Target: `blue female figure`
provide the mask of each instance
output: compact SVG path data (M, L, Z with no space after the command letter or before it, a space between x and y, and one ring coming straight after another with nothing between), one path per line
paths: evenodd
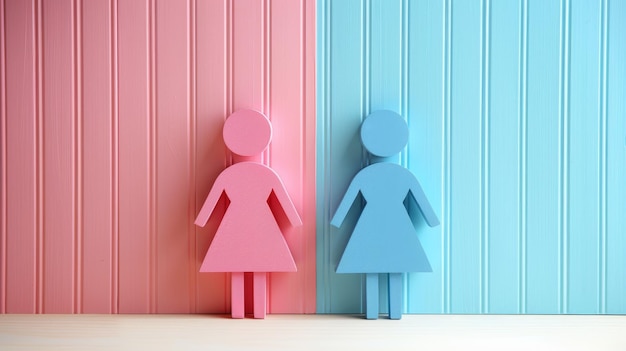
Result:
M351 206L360 192L366 203L357 222L337 268L337 273L366 273L366 319L378 319L378 275L386 272L389 276L389 319L400 319L402 312L402 272L432 272L431 267L417 236L413 223L404 204L406 197L414 200L429 226L437 226L439 222L418 181L409 170L393 162L393 157L404 148L408 141L408 127L403 118L394 111L376 111L369 115L361 125L361 136L362 144L371 155L370 165L364 168L354 177L331 222L332 226L339 227L342 223Z

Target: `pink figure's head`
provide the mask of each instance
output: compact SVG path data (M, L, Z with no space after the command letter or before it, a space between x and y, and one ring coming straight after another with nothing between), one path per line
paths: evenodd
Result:
M223 128L223 138L226 145L230 151L240 156L256 156L262 153L270 143L272 135L272 130L270 122L262 113L253 110L245 109L236 111L227 118Z

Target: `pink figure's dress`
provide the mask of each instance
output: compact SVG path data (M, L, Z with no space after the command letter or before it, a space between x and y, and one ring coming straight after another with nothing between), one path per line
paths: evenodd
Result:
M233 165L224 170L218 177L211 192L224 190L230 202L202 264L200 272L292 272L297 270L288 246L267 201L272 191L277 192L282 191L286 194L278 176L273 170L261 164L249 162L242 162Z

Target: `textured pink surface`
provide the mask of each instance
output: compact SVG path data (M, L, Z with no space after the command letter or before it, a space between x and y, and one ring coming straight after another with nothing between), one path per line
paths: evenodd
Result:
M34 38L36 31L33 17L34 9L31 3L14 0L3 3L3 30L2 79L2 109L3 117L2 121L3 173L3 229L2 276L2 295L3 309L10 313L32 313L40 308L37 302L39 295L36 271L41 257L38 253L38 229L40 224L37 210L38 200L36 171L39 165L38 151L37 104L37 76L34 54L36 49ZM9 84L14 85L10 91L4 88ZM9 238L5 233L11 233ZM12 53L6 56L7 51Z
M314 36L315 6L314 1L198 0L178 1L152 0L42 1L2 0L1 53L2 192L0 256L0 312L43 313L190 313L229 312L230 304L229 274L197 272L218 224L211 220L205 228L196 228L192 222L218 173L232 162L220 136L225 117L238 108L254 108L271 117L274 130L273 142L261 160L280 174L305 225L284 232L298 268L298 273L268 275L268 312L315 313L314 118Z
M154 235L156 228L154 221L154 201L153 188L155 176L154 167L155 156L154 149L154 118L151 83L153 79L153 71L150 17L152 7L147 1L123 0L118 2L118 59L119 147L119 239L118 256L120 262L118 280L118 313L135 313L156 312L156 291L153 287L155 274Z

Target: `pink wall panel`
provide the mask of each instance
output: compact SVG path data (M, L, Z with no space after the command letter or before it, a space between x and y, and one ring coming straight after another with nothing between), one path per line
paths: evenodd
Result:
M314 93L315 1L257 0L92 0L22 1L2 0L2 162L2 236L0 242L0 313L224 313L230 310L230 274L197 272L225 208L224 202L205 228L194 227L194 219L217 175L233 161L220 136L225 117L238 108L254 108L267 114L274 126L273 144L260 160L279 171L305 224L284 232L299 269L297 273L269 274L269 313L315 313Z
M190 76L189 3L181 1L156 0L156 106L156 136L157 140L156 189L155 195L157 223L156 234L157 260L156 264L157 312L176 312L194 310L191 303L192 287L192 276L189 272L190 260L190 243L193 238L193 221L195 209L189 205L193 169L192 154L192 142L193 124L190 109Z
M154 6L147 1L120 0L118 4L118 72L119 164L118 172L119 180L119 248L119 289L118 304L120 313L146 313L155 312L154 265L154 203L152 199L154 180L154 126L153 119L154 113L151 83L154 79L152 59L153 46L152 41L151 12Z
M82 173L79 199L82 210L79 231L80 245L82 249L78 254L80 258L79 293L79 312L90 313L111 313L117 310L116 295L117 280L114 276L117 272L114 266L117 262L115 246L118 234L116 202L117 190L117 175L113 172L117 168L116 137L117 113L114 89L114 37L111 30L114 10L108 0L91 1L82 2L82 15L78 19L82 28L78 41L81 45L82 56L78 57L79 77L79 98L80 104L78 111L82 114L79 119L82 123L79 141L81 145L78 158L83 166L78 168Z
M294 260L302 262L313 261L315 256L315 244L306 233L314 229L314 210L303 205L314 200L313 190L298 185L315 182L313 175L309 172L309 164L315 162L313 141L315 137L313 119L303 119L298 117L307 114L307 90L315 87L307 84L312 81L311 70L312 66L306 66L306 52L315 48L307 45L306 13L315 9L305 7L315 4L286 0L278 0L271 3L271 16L268 40L268 45L272 54L268 69L268 86L269 94L266 107L274 126L274 135L270 150L270 166L280 174L293 175L283 180L303 220L304 226L287 230L286 239L294 254ZM315 286L315 270L313 266L300 267L296 280L288 273L272 273L269 285L276 290L270 297L270 307L275 311L286 312L297 308L314 309L314 304L298 306L299 301L290 298L294 290L304 295L309 293L308 288ZM307 299L315 299L315 295L310 293ZM308 30L314 30L310 25ZM308 103L314 105L313 100Z
M196 209L200 209L211 187L211 183L230 162L225 146L221 139L221 128L230 110L231 93L228 88L230 65L230 44L231 4L226 1L203 0L197 2L196 41L196 98L196 143L196 192L195 203ZM203 273L197 275L197 286L196 301L197 311L202 313L212 311L227 312L230 305L230 278L228 274L216 273ZM220 214L225 210L223 201L204 228L196 227L195 271L198 272L204 256L219 223ZM208 160L222 160L217 162Z
M6 2L6 50L12 54L6 57L6 128L6 136L4 140L6 147L6 201L13 205L6 208L6 255L3 259L6 263L6 313L34 313L37 307L37 292L36 288L37 268L37 174L37 101L36 80L37 74L35 58L36 43L35 36L34 3L14 0Z
M0 182L0 199L1 203L0 220L0 280L3 284L0 288L0 313L6 313L6 294L7 290L6 285L7 280L6 277L7 270L6 266L7 256L7 250L6 246L7 236L7 179L7 142L7 125L6 120L7 116L6 105L6 56L5 52L6 42L6 38L4 21L5 17L5 5L3 0L0 10L0 17L4 23L0 27L0 86L2 90L2 94L0 94L0 130L1 138L0 142L2 146L1 155Z
M80 270L76 265L77 251L77 189L77 135L76 62L76 5L70 0L60 0L52 2L46 2L42 8L43 58L43 175L43 239L41 243L43 247L43 313L59 313L76 311L76 290L80 287L75 284Z

